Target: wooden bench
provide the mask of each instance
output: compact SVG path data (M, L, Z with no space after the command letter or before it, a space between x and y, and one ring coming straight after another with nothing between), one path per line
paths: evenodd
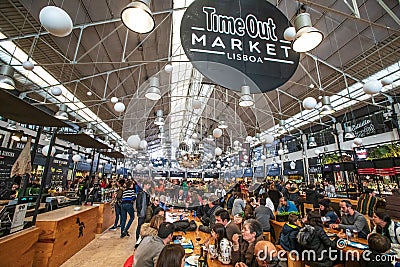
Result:
M294 257L287 256L289 252L283 249L282 246L278 245L275 245L277 249L277 251L285 251L285 253L284 255L280 254L280 256L284 256L287 260L287 266L290 267L305 267L305 263L303 261L297 260L299 261L293 260Z

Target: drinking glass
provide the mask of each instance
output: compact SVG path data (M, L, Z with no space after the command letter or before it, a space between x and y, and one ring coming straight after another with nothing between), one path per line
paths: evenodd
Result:
M355 228L353 231L353 236L354 236L353 240L356 242L358 242L358 232Z

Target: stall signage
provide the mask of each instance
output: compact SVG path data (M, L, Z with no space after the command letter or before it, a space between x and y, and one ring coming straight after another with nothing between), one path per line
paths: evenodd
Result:
M225 0L196 0L186 9L181 22L181 41L184 51L195 68L208 78L218 84L235 91L240 91L243 84L249 85L252 93L268 92L277 88L289 80L296 70L299 62L299 54L292 50L291 43L283 38L283 33L290 23L284 14L276 7L267 1L253 0L241 0L237 1Z
M353 132L355 136L361 138L363 137L372 135L376 133L375 127L371 119L367 118L367 119L360 120L355 123L355 124L351 126Z
M325 172L332 171L332 166L330 165L324 165L323 168L324 173Z
M332 170L335 171L340 171L341 169L341 165L339 164L335 164L332 166Z
M263 178L264 178L265 174L264 176L265 171L264 170L264 166L258 166L256 167L255 168L254 173L254 177Z
M252 168L246 168L245 167L243 176L246 177L251 177L253 176L253 172Z

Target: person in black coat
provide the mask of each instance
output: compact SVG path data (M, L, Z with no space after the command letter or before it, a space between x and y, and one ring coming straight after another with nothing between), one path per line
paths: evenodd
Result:
M279 205L279 201L282 196L280 192L277 190L276 189L275 184L272 183L270 186L268 193L269 196L274 205L276 211Z
M333 250L337 250L337 254L343 252L337 248L337 237L332 241L325 232L323 228L323 224L321 219L321 215L316 211L311 211L306 218L305 226L299 232L297 236L297 240L300 245L302 250L315 251L315 253L302 253L303 258L302 260L308 265L312 267L330 267L340 262L333 261L334 257L329 258L329 250L331 250L331 255L334 255ZM340 255L336 255L336 259L341 259Z
M322 194L318 193L316 189L314 184L310 184L306 190L305 192L306 196L306 203L308 203L313 204L314 208L319 208L319 199L325 198L324 197Z

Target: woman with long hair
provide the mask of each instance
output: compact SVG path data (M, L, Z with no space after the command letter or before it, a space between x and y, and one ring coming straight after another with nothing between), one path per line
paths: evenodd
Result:
M391 250L396 253L396 257L400 259L400 223L396 222L394 222L386 212L375 212L372 219L375 226L374 227L372 233L376 233L380 234L389 238L391 242Z
M157 236L158 231L159 227L165 220L164 216L160 215L155 215L151 218L150 223L144 223L141 228L140 231L140 235L143 239L146 236Z
M221 223L217 223L212 227L211 232L211 236L214 241L215 247L214 249L210 249L210 256L213 258L218 258L219 261L224 264L229 264L231 260L231 256L232 244L227 238L226 230L224 226L225 225L219 224Z
M167 244L162 250L158 258L157 262L156 267L184 267L185 261L185 252L182 246L178 244Z

